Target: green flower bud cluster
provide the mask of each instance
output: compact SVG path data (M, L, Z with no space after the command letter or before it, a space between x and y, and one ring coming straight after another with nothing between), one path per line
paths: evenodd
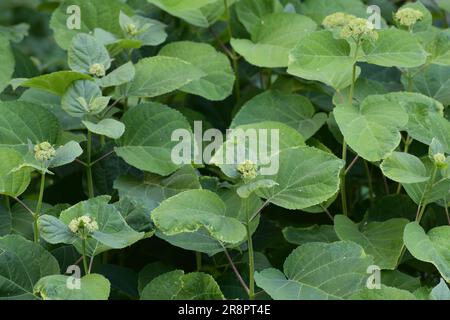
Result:
M437 168L441 169L445 169L449 166L448 165L446 161L447 160L445 155L442 153L438 153L433 156L433 158L434 162Z
M97 77L101 77L105 76L106 72L105 67L103 64L97 63L95 63L90 66L89 71L90 74L95 76Z
M250 181L256 178L258 169L256 164L249 160L247 160L242 163L238 165L237 170L241 175L244 181Z
M132 36L136 36L137 35L139 31L137 26L133 23L130 23L126 25L124 29L125 29L125 32Z
M399 25L405 26L409 28L411 27L419 21L420 21L424 18L424 14L421 11L410 8L403 8L405 9L400 9L395 15L395 19Z
M34 155L36 160L42 162L51 160L56 154L56 151L52 145L48 142L43 142L34 146Z
M347 14L340 12L338 12L328 16L323 20L322 24L325 28L329 29L333 29L337 28L340 29L340 37L347 39L353 38L354 39L366 39L374 41L378 40L378 34L373 24L366 19L359 18L353 15Z
M89 234L99 229L98 223L91 217L86 215L83 215L83 216L76 218L72 220L71 221L68 226L70 230L74 233L79 235L81 238L86 239Z

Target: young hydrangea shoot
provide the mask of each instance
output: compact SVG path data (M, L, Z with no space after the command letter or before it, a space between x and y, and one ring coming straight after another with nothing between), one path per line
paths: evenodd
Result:
M424 14L421 11L410 8L403 8L405 9L400 9L395 15L395 20L400 24L398 25L404 26L408 28L410 28L420 21L424 18Z

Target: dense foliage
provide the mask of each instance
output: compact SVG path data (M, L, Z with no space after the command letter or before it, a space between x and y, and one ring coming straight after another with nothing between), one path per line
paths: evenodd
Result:
M450 0L397 1L381 0L2 0L0 4L0 198L0 299L399 299L450 300L450 107ZM226 135L223 141L213 140L229 130L256 130L260 148L275 150L264 163L245 158L221 163L220 158L238 144L249 154L259 153L250 143ZM190 161L174 162L174 150L187 151ZM214 150L206 162L199 150ZM266 132L277 133L279 139L267 141ZM276 164L275 172L265 171L267 163ZM180 145L184 137L190 144Z

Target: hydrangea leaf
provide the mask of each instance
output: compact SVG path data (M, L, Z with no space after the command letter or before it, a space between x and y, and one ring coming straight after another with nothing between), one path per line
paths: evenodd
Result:
M125 125L121 122L117 120L113 119L104 119L99 122L95 123L88 121L83 121L83 123L89 131L101 135L114 139L118 139L122 136L125 131Z
M389 178L394 181L401 183L418 183L427 181L431 178L427 174L425 166L420 159L413 155L407 153L399 152L394 152L386 158L381 164L381 168L385 176Z

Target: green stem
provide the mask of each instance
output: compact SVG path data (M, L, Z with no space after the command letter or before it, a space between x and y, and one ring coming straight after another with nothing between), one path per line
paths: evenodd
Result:
M106 144L105 137L106 136L100 135L100 143L101 147L105 147L103 146Z
M37 243L39 242L39 235L38 220L42 206L44 192L45 186L45 172L41 173L41 178L39 194L38 201L35 212L33 216L33 222L34 238L34 242Z
M89 270L87 261L86 252L86 239L82 239L82 251L83 263L85 274L89 274Z
M348 216L347 200L346 191L346 175L345 170L343 170L341 176L341 197L342 209L344 216ZM344 139L342 147L342 158L345 164L347 163L347 145Z
M240 101L240 82L239 71L238 58L235 51L234 50L232 46L231 48L231 52L232 56L230 57L232 61L234 73L235 75L235 91L236 101ZM233 38L233 34L231 26L230 15L228 4L228 0L223 0L223 2L225 10L225 17L227 24L227 28L228 36L230 40Z
M89 198L93 198L94 196L94 189L92 173L91 155L92 149L92 134L88 129L87 140L87 185Z
M417 208L421 210L418 210L418 214L416 216L416 222L420 224L421 221L426 209L427 205L428 204L422 204L427 200L429 192L431 191L435 181L437 172L437 168L438 167L434 166L431 178L424 191L422 198L420 202L422 205Z
M9 198L8 196L4 195L3 198L4 203L5 207L9 213L11 210Z
M195 252L196 254L196 266L197 272L200 272L202 269L202 256L201 252Z
M247 236L248 253L249 263L249 290L248 297L249 295L249 300L254 300L255 296L255 292L254 273L255 269L254 264L254 253L252 237L249 224L248 222L246 226Z

